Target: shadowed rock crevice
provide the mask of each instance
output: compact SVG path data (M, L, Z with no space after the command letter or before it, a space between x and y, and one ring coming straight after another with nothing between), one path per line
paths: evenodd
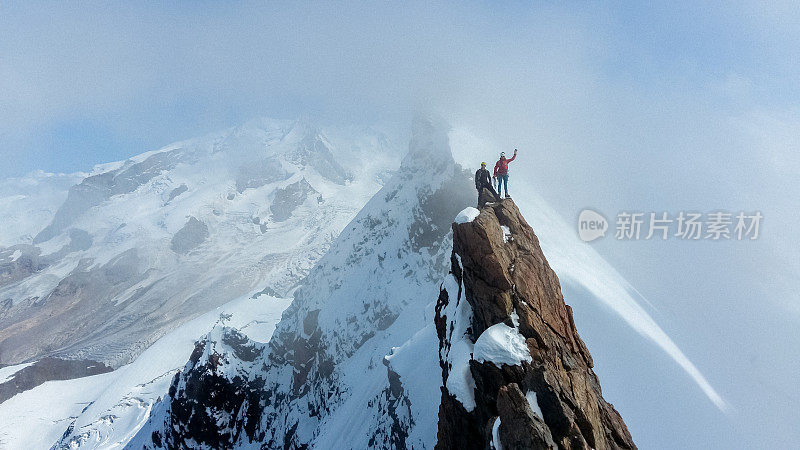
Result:
M603 397L590 353L576 331L570 307L564 303L558 278L545 259L536 236L512 201L508 199L497 203L487 203L472 222L453 224L453 252L451 273L458 286L457 292L442 291L437 303L435 323L440 343L440 364L444 375L439 415L437 449L480 449L501 447L508 449L636 449L635 445L620 415ZM452 336L453 329L466 329L465 337L474 345L478 339L491 339L498 330L505 330L511 341L518 339L517 351L506 341L499 341L493 352L476 357L478 345L468 360L468 375L474 382L474 405L464 405L463 393L449 392L447 380L454 368L448 352L442 352L463 336ZM461 301L462 295L471 308L469 324L458 324L463 317L447 317L451 302ZM518 359L509 361L505 352L511 352Z

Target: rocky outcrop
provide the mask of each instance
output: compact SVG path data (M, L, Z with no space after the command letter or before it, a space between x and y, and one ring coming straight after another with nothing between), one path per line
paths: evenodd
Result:
M182 194L188 191L188 186L184 183L182 183L182 184L175 188L171 190L166 201L165 200L164 205L168 204L173 200Z
M209 234L208 226L203 222L194 217L190 217L186 224L182 228L176 232L171 241L171 247L174 252L181 254L185 254L200 245L208 238Z
M65 380L110 372L112 369L104 364L95 361L71 360L47 357L39 360L19 370L11 377L0 384L0 404L18 393L32 389L48 381L55 380Z
M453 247L451 275L441 291L436 308L436 324L443 381L439 418L437 449L501 448L512 449L631 449L636 448L624 422L613 406L604 400L590 353L577 333L570 307L564 303L558 278L545 259L536 236L511 199L483 207L475 220L453 224Z
M41 257L41 249L30 245L22 244L8 248L4 248L0 249L0 286L4 286L24 279L46 268L48 264L46 258Z
M278 158L274 156L242 164L236 175L236 188L237 192L241 193L248 189L258 188L273 182L282 181L290 177L290 173L286 171Z
M484 207L486 203L495 202L499 200L490 190L486 188L482 188L478 195L478 205L480 208Z
M275 196L270 207L272 215L272 219L277 222L281 222L289 219L296 208L304 203L309 196L318 193L308 182L305 178L301 178L300 180L285 187L275 191Z
M164 426L151 432L144 444L135 443L135 447L176 448L230 448L238 439L246 437L250 440L259 440L254 431L263 411L264 404L270 401L263 389L264 381L257 373L264 346L248 339L236 330L225 327L217 327L202 340L197 343L189 360L183 370L175 375L164 403L160 404L152 417L163 421Z

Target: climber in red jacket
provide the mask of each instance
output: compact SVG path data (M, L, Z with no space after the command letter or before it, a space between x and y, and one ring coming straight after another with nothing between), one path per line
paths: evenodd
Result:
M498 193L501 193L504 185L505 189L505 197L510 198L508 191L508 163L514 160L517 153L517 149L515 149L514 154L511 159L506 159L504 151L500 153L500 158L495 165L494 170L494 178L497 179L498 184L497 189Z

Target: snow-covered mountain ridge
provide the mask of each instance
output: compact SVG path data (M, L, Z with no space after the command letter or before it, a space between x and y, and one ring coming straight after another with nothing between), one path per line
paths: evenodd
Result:
M278 295L287 294L323 254L334 237L380 186L387 172L396 168L398 153L384 136L376 133L342 137L335 145L322 131L302 122L259 120L217 135L176 144L117 163L102 166L68 189L62 204L45 221L29 224L28 234L10 237L17 228L0 229L5 247L0 248L0 364L13 364L45 356L102 361L116 367L129 361L169 330L199 314L258 289ZM24 199L6 198L0 204L18 208ZM12 210L0 208L0 216L15 216ZM18 209L23 215L33 207ZM40 199L30 195L31 203Z
M266 348L243 360L234 347L208 338L198 345L197 355L172 382L171 395L165 398L131 444L131 448L165 448L189 446L199 448L265 446L269 448L403 448L431 448L435 439L438 387L430 381L437 379L436 336L433 327L433 307L442 273L446 273L450 249L450 224L457 211L473 201L469 177L452 159L446 128L427 121L416 121L408 154L395 175L345 229L304 281ZM206 403L185 393L216 389L224 391L254 391L242 397L242 404ZM220 423L224 433L195 433L199 416L206 423ZM231 329L222 334L231 342L245 342ZM409 356L417 358L415 368L403 360Z
M223 175L210 203L196 202L205 213L184 214L171 231L160 234L158 263L170 254L178 264L175 273L197 269L179 264L209 258L215 263L200 284L243 270L256 281L246 289L218 288L220 306L194 310L186 323L164 334L132 361L110 373L70 380L49 382L0 404L0 420L11 425L0 431L0 444L72 448L141 447L394 448L432 448L436 442L441 376L435 307L441 284L452 264L450 227L457 212L475 201L470 177L453 160L448 126L425 120L415 123L409 152L396 172L397 153L389 143L368 133L335 137L302 124L257 122L201 141L257 139L255 145L209 146L208 162L200 158L188 172L200 180L198 173L248 173L243 177ZM640 307L631 314L624 288L600 258L576 247L553 212L533 192L517 199L523 211L531 212L550 261L563 280L603 289L597 297L617 309L625 320L650 319ZM53 239L33 245L34 237L55 223L55 210L40 228L23 239L25 245L43 248L77 235L60 256L101 251L86 249L84 230L92 238L89 248L97 246L93 233L74 225L121 199L130 200L146 190L109 194L100 183L100 200ZM353 208L327 212L340 214L360 212L346 225L340 224L318 248L291 244L289 232L328 225L315 222L335 201ZM178 180L159 191L160 220L191 194L193 184ZM257 252L266 252L258 261L259 270L273 266L284 277L289 271L281 258L312 259L283 284L247 266ZM112 180L138 178L125 173L160 151L93 170L89 177L103 174ZM229 219L233 208L220 208L247 197L249 223ZM261 172L279 173L286 167L290 177L259 186ZM443 386L464 393L469 384L451 376ZM241 165L266 144L271 142L270 154ZM336 155L312 164L308 150ZM19 369L20 365L0 370L0 383ZM235 148L251 148L250 156L226 155ZM272 125L282 130L271 141L265 135ZM203 394L226 391L234 400ZM161 170L171 176L186 162ZM231 248L212 243L222 235ZM247 172L258 163L271 168ZM193 286L190 278L172 286ZM320 176L335 161L330 177ZM276 155L280 168L267 161ZM39 424L35 429L24 425L32 420ZM20 259L19 246L10 257ZM214 185L207 178L198 185Z
M577 335L570 308L564 304L557 278L545 260L536 237L511 200L486 208L473 222L449 226L461 207L471 203L468 175L453 162L446 134L429 122L417 122L407 158L394 178L368 203L304 280L268 344L259 344L233 328L220 327L199 342L183 370L174 377L167 397L155 406L149 420L130 443L128 448L383 448L501 448L500 441L512 448L636 448L618 412L603 399L587 348ZM505 423L495 429L500 415ZM524 399L523 388L534 401ZM433 298L438 298L432 315Z

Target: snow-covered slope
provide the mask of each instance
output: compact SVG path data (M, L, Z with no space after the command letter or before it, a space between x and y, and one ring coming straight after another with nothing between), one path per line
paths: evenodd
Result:
M0 405L0 449L47 449L57 442L65 447L109 448L124 446L147 420L154 404L167 393L172 376L181 369L191 354L197 340L204 334L224 325L234 327L251 338L263 342L268 341L281 314L291 300L264 295L255 299L245 296L206 313L184 324L158 340L131 363L105 374L68 380L47 382L31 390L20 393Z
M450 250L449 228L456 213L473 200L469 176L452 161L446 129L429 121L416 121L408 154L398 172L352 221L306 279L283 316L268 347L243 360L231 346L210 338L199 345L196 355L173 382L170 393L132 443L130 448L187 446L215 448L263 442L268 448L314 446L318 448L431 448L435 440L438 385L437 340L433 325L433 303L438 294L441 274L446 272ZM220 396L192 397L189 393L210 391L252 393L241 397L242 404L229 405L212 400ZM225 433L204 433L200 423L217 423ZM228 341L240 341L235 330L230 329ZM406 350L392 348L407 341ZM412 348L418 340L422 352Z
M17 244L31 242L35 234L52 219L56 211L66 198L69 188L87 176L83 173L69 174L54 174L37 171L24 177L8 179L0 181L0 247L7 247Z
M383 134L363 130L325 133L304 122L257 120L225 132L173 145L120 162L100 166L67 190L66 186L77 178L36 176L3 184L0 195L0 311L0 364L14 364L48 355L105 362L115 367L129 362L162 335L193 317L254 291L281 296L289 292L324 253L332 241L399 164L399 154Z

